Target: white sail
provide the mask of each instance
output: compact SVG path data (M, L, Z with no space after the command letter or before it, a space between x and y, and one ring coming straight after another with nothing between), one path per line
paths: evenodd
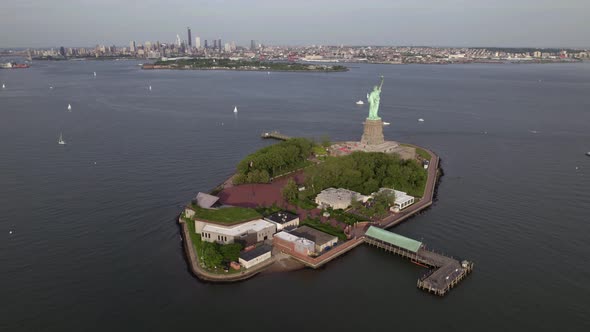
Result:
M96 72L93 72L93 74L96 78L97 73L96 75Z
M59 145L64 145L67 143L63 140L63 136L61 132L60 133L60 134L58 142Z
M4 88L5 90L5 86L6 87L4 83L2 85L3 90Z
M239 113L238 112L237 106L235 107L233 112L235 113Z
M152 86L150 84L149 89L150 92L152 90Z
M67 110L70 111L71 111L72 107L71 108L71 104L68 104Z

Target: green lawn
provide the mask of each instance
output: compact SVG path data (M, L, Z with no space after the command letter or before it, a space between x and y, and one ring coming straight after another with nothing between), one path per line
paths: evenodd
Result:
M331 235L338 237L338 239L342 241L346 240L346 236L343 231L338 228L335 227L328 224L321 223L318 219L312 218L308 219L304 220L306 221L301 222L301 225L306 225L313 228Z
M231 207L216 209L206 209L198 207L193 205L192 207L195 211L195 218L207 221L223 223L228 224L232 224L254 219L261 217L261 214L256 211L255 209L239 207Z

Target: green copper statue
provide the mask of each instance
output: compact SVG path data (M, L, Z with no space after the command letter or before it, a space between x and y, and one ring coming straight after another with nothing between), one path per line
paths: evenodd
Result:
M385 77L381 76L381 82L379 86L374 86L374 87L373 91L367 94L367 99L369 103L369 116L366 118L369 120L379 120L381 119L378 115L379 104L380 100L380 96L381 88L383 84L384 78Z

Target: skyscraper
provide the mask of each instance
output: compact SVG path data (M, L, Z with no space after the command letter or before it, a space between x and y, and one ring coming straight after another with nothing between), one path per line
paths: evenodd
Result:
M206 40L204 40L204 48L207 49L208 47L208 41Z
M217 49L217 40L214 39L213 42L213 48L214 50Z
M201 40L199 36L198 36L196 37L195 38L195 48L200 49L201 47Z
M187 27L188 38L188 42L189 50L192 46L192 40L191 31L190 27Z
M222 41L221 39L218 39L218 50L221 51L222 51L223 46Z
M135 53L136 51L136 43L135 41L131 41L130 44L130 51L131 53Z
M250 46L250 50L252 50L252 51L256 49L256 45L255 40L251 40Z

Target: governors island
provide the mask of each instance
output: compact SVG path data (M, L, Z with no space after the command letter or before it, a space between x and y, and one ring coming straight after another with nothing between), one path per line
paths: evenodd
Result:
M405 258L427 270L417 281L417 287L442 297L473 270L474 263L436 253L421 242L386 230L400 223L432 205L436 186L440 173L438 156L428 149L414 145L385 140L383 133L383 122L378 114L383 77L380 82L367 96L369 114L364 123L364 130L359 141L331 142L327 139L317 142L304 138L291 138L276 132L263 133L261 137L280 139L279 143L265 147L245 157L237 166L235 174L209 193L199 192L184 209L178 220L182 230L184 248L190 271L201 280L216 282L231 282L244 280L258 274L309 268L316 269L341 256L364 243Z

